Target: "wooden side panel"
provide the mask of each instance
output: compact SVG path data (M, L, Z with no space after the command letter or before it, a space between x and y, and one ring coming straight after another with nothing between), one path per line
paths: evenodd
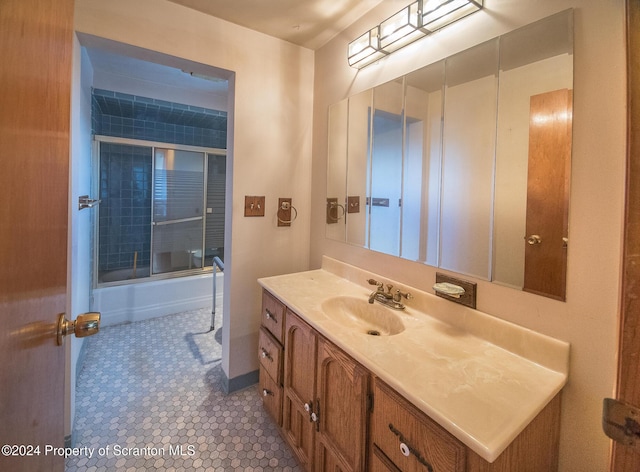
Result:
M71 71L74 4L72 0L1 0L0 5L0 208L0 358L0 444L64 446L64 348L55 345L55 325L58 314L66 310L68 197ZM41 454L28 457L7 457L0 454L0 471L64 471L64 459L41 450Z
M365 463L367 414L368 372L331 343L321 338L318 343L318 374L317 378L319 414L318 441L319 453L316 461L320 471L331 470L352 471L350 472L364 471ZM333 466L329 467L329 464L340 464L337 469Z
M467 459L468 463L467 472L538 472L542 471L553 472L558 470L560 424L561 402L561 394L558 394L497 459L493 463L489 463L470 450Z

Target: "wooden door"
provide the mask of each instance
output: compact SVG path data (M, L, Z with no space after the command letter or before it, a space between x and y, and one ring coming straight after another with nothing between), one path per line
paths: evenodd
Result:
M367 415L368 373L365 369L328 341L321 338L318 342L317 395L317 408L319 412L319 425L316 437L316 451L315 470L325 472L360 472L365 470L366 433Z
M293 450L301 466L308 471L313 470L314 436L315 423L310 419L315 403L315 381L316 351L317 341L315 331L291 311L287 310L285 324L285 344L283 406L283 432L285 438Z
M70 90L72 54L73 0L1 0L0 5L0 242L0 383L0 445L25 446L19 453L33 453L26 457L0 454L0 471L64 471L63 457L45 453L44 446L64 446L64 390L65 350L56 345L55 326L58 314L65 311L67 286L67 237L70 112Z
M565 300L567 247L568 241L568 215L572 130L572 90L563 89L534 96L530 100L529 146L526 221L524 290L561 300Z
M628 129L627 170L625 227L623 257L622 298L622 309L618 363L617 400L640 408L640 227L640 0L627 0L627 45ZM614 442L612 452L610 470L614 472L630 472L640 470L640 453L627 446Z

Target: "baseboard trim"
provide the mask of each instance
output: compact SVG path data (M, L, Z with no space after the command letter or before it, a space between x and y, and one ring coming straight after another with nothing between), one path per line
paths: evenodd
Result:
M229 394L241 390L258 383L259 379L259 370L256 370L231 379L227 378L226 374L223 371L223 383L224 393Z

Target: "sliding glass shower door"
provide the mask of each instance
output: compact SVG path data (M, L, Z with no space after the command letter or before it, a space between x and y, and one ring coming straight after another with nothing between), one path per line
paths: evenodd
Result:
M152 273L157 274L185 270L194 268L194 256L201 253L204 243L204 217L205 199L204 186L205 164L205 153L180 150L155 148L154 161L153 211L152 230Z
M196 274L211 267L215 256L223 258L226 181L226 151L205 148L170 146L134 140L120 141L114 138L99 137L99 194L102 202L98 208L97 248L95 262L96 279L99 284L122 283L152 277L162 278Z

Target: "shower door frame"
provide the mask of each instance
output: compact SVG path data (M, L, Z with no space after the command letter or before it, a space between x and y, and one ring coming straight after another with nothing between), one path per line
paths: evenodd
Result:
M109 282L99 282L99 225L98 212L94 212L92 225L93 231L93 253L92 288L98 288L148 282L149 281L175 278L212 272L214 266L205 266L189 269L153 274L153 245L154 219L155 167L156 149L179 150L200 153L204 154L203 177L203 213L201 218L203 223L202 232L202 264L204 264L205 253L206 221L207 216L206 207L208 180L209 155L227 157L227 150L216 148L142 140L101 135L93 135L92 162L92 180L91 187L94 195L100 195L100 147L101 143L117 144L150 148L152 161L152 173L151 180L152 190L150 216L151 221L149 275L141 278L120 280Z

